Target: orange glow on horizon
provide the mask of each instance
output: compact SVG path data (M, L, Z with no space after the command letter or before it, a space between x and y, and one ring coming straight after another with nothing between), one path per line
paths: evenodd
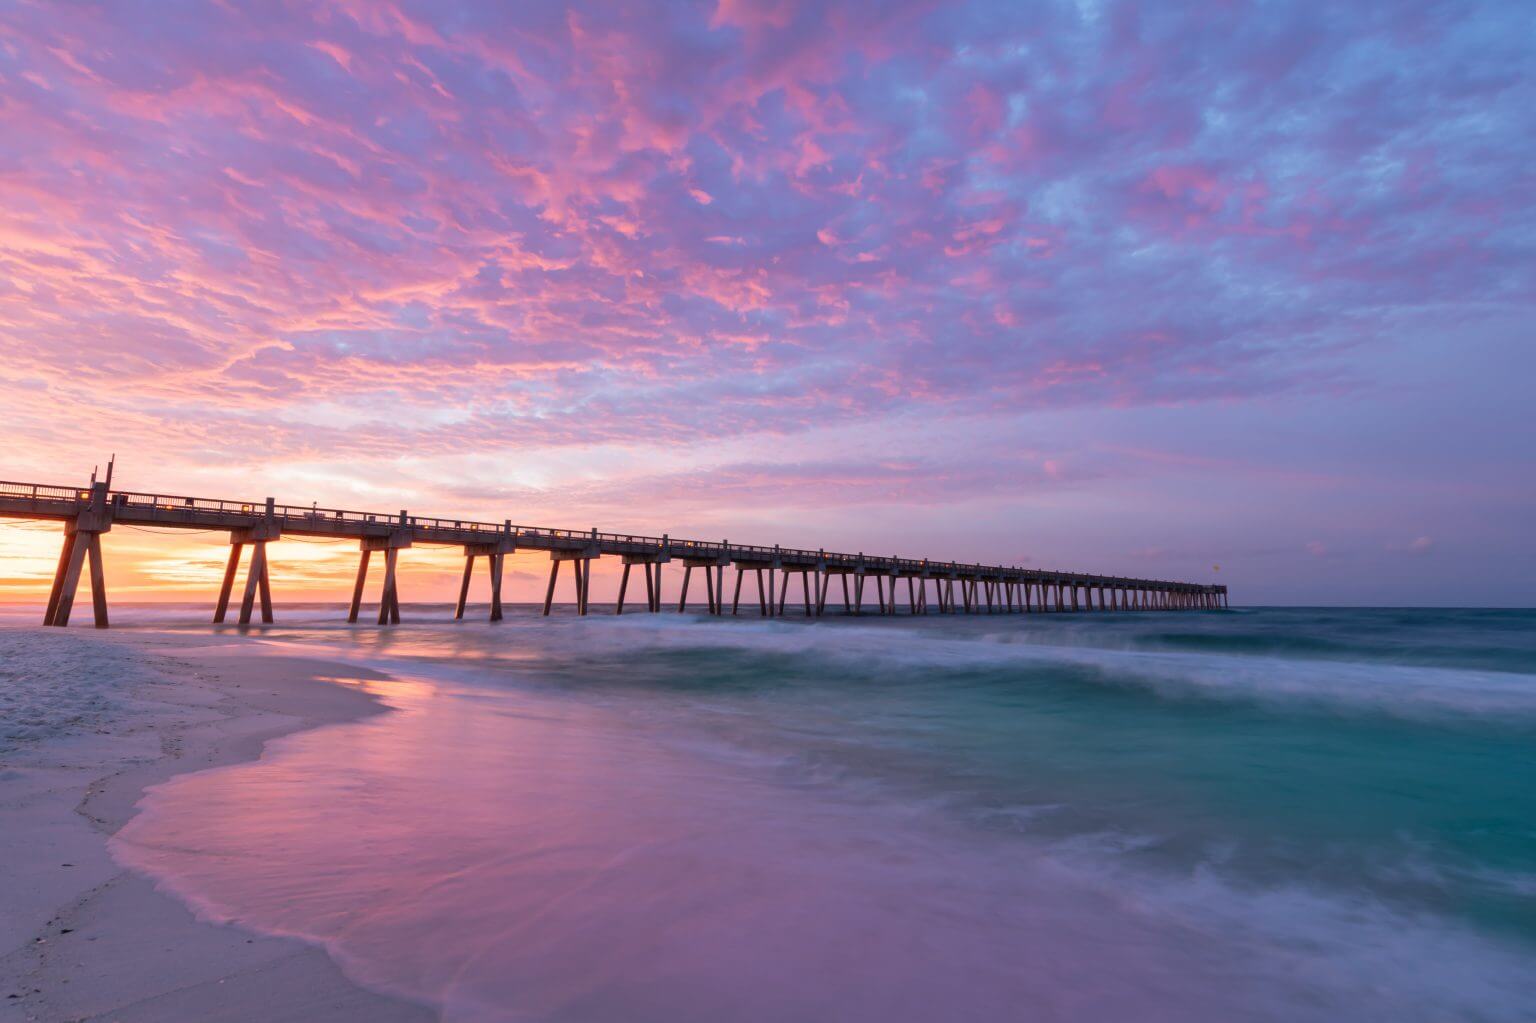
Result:
M230 548L222 533L147 532L120 525L104 536L107 593L113 602L214 603ZM354 583L358 557L357 543L289 538L269 544L268 553L274 603L347 601ZM42 604L46 601L64 537L62 526L49 523L0 522L0 562L6 570L0 577L0 603ZM422 545L402 551L399 564L402 603L447 602L456 599L464 560L458 549ZM504 569L504 598L508 603L542 601L548 581L548 554L530 550L509 556ZM615 599L620 566L616 557L596 560L592 586L594 601ZM477 561L470 591L470 604L487 602L489 591L486 563ZM376 561L370 568L365 603L376 603L383 567ZM569 570L562 572L555 600L571 601ZM236 593L243 584L247 554L237 578ZM86 599L90 581L82 578L80 600Z

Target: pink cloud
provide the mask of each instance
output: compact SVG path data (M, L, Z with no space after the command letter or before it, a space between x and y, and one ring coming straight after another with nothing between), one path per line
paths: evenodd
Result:
M313 8L205 5L159 21L112 7L19 6L6 17L0 160L0 332L5 410L40 451L71 448L48 408L80 408L97 428L153 452L172 438L217 453L254 428L284 451L360 457L626 442L668 449L759 434L789 438L832 425L1070 409L1186 408L1361 386L1413 317L1444 316L1446 339L1472 332L1488 310L1527 310L1531 210L1529 105L1518 100L1523 65L1486 16L1465 18L1439 43L1381 32L1391 16L1369 5L1293 26L1271 12L1110 4L1098 23L1071 7L900 2L866 10L811 3L596 6L337 2ZM1387 61L1415 69L1416 92L1380 80ZM392 431L348 430L385 408Z

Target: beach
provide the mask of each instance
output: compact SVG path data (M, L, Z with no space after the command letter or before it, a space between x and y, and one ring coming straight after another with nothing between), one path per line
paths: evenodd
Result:
M195 609L129 610L121 632L59 631L6 622L4 801L5 950L0 966L8 1007L31 1019L732 1021L997 1019L1096 1020L1519 1020L1535 996L1530 735L1536 730L1529 612L1258 611L1196 618L1160 615L767 621L643 615L542 618L520 607L504 623L452 622L448 608L414 607L397 630L345 626L332 607L307 607L262 630L210 630Z
M0 1023L1536 1023L1536 343L1536 3L1072 0L592 2L0 3L0 964Z
M316 675L335 675L335 666L304 659L254 655L222 642L66 635L23 629L24 636L6 635L10 654L25 644L51 659L64 646L90 645L99 670L130 657L142 661L120 687L111 687L113 707L79 725L68 722L82 709L72 705L53 726L60 734L0 751L0 873L0 990L5 1018L33 1020L377 1020L391 1023L435 1019L426 1009L362 989L347 981L323 950L295 940L261 935L236 926L199 921L185 904L155 890L153 880L120 867L108 854L107 839L131 817L144 789L174 775L257 758L267 739L381 712L378 702L355 689L316 681ZM47 685L49 674L35 670L19 681Z

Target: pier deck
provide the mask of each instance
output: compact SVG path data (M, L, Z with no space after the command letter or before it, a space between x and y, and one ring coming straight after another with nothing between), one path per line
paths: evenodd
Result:
M384 580L379 607L380 626L400 622L396 568L399 551L418 543L462 547L466 561L455 617L463 617L476 559L487 560L491 587L490 620L501 620L502 559L518 550L548 551L551 569L543 613L550 614L562 563L571 562L577 614L587 614L591 561L602 556L621 556L624 566L616 612L624 613L631 567L644 569L647 611L662 611L662 566L677 560L684 570L679 610L685 609L694 570L703 572L709 612L725 614L725 570L737 569L731 614L739 613L743 579L751 572L760 615L781 615L802 604L805 616L826 614L831 580L839 579L842 612L862 614L866 584L873 582L881 615L899 613L898 582L906 580L906 613L1020 613L1153 610L1211 610L1229 606L1226 586L1013 567L641 535L413 515L409 512L379 513L282 504L274 499L239 501L110 489L109 480L80 487L0 481L0 517L62 522L63 546L45 614L45 625L67 626L84 565L88 560L96 626L108 627L101 537L116 524L229 532L231 552L212 620L224 622L246 546L251 548L238 622L249 625L258 605L263 622L274 620L265 546L286 536L357 539L360 555L348 620L358 619L372 553L384 554Z

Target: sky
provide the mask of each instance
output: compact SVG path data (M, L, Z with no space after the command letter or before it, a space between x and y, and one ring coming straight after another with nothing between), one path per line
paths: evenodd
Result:
M1536 327L1536 5L1512 2L987 2L518 4L399 0L70 4L0 1L0 479L78 484L114 452L123 489L451 516L1227 583L1235 604L1536 605ZM114 599L212 599L227 540L116 528L105 543ZM271 548L276 599L344 599L355 550L285 541ZM58 527L0 525L0 600L38 600L58 558ZM455 587L459 555L417 547L403 558L402 599L441 599ZM513 562L513 598L540 592L547 563L531 552ZM594 599L612 589L613 565L595 573Z

